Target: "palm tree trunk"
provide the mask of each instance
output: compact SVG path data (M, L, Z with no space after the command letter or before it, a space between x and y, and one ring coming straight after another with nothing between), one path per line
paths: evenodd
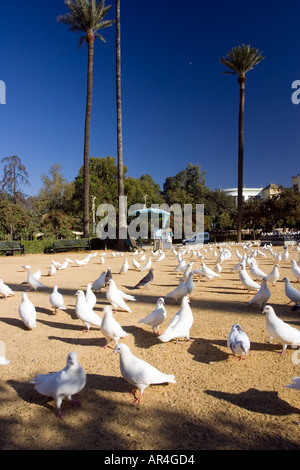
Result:
M118 244L118 249L121 251L125 250L126 245L125 241L127 232L126 216L124 192L124 180L123 157L122 130L122 115L121 92L121 43L120 10L120 0L116 0L116 89L117 111L117 142L118 164L118 184L119 206L119 221Z
M91 113L92 103L93 77L93 66L94 44L94 35L88 35L86 39L88 44L88 62L87 85L87 93L86 108L85 123L84 146L84 177L83 200L83 229L84 237L89 238L89 160L90 138Z
M240 86L239 107L239 133L238 140L239 138L238 147L238 205L237 228L237 242L241 242L242 234L242 221L243 199L243 166L244 144L244 116L245 94L245 85L246 77L241 76L237 79Z

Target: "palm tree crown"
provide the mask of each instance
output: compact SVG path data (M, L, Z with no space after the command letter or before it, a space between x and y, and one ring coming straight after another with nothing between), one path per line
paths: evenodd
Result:
M85 40L88 41L93 38L98 38L105 42L106 42L105 38L97 31L112 25L115 21L111 20L106 20L102 21L105 16L110 9L112 5L105 7L105 1L100 2L96 0L66 0L65 5L69 8L70 12L64 15L60 15L57 17L57 21L68 25L71 32L80 31L86 33L79 41L80 47Z
M243 45L232 48L232 50L227 52L227 57L222 57L219 62L228 67L232 72L222 72L225 73L229 73L236 74L240 77L244 77L247 72L253 69L255 65L256 65L264 59L261 52L257 49L248 45Z

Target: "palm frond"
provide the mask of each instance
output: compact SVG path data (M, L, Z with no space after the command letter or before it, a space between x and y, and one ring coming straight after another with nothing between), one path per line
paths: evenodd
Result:
M57 17L57 21L68 25L71 32L79 31L87 33L93 33L101 29L111 26L114 22L114 20L102 20L111 8L111 6L105 6L105 0L100 1L98 0L66 0L65 4L70 11L64 15L60 15ZM80 44L82 45L83 41L81 37ZM100 35L99 37L103 40L105 39Z
M245 76L246 73L254 68L254 66L261 62L264 58L261 52L256 48L251 48L249 44L248 46L244 45L232 48L232 50L227 52L227 56L220 59L220 62L231 70L236 74L240 76Z

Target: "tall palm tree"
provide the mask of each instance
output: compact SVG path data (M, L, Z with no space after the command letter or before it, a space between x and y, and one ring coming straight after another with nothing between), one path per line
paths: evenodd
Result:
M123 157L122 132L122 115L121 92L121 35L120 12L120 0L116 0L116 90L117 112L117 142L118 164L118 184L119 206L119 226L118 249L122 251L126 248L125 239L127 231L127 227L124 194L124 180Z
M85 40L88 46L87 94L85 120L84 145L84 179L83 202L83 230L85 238L89 236L89 158L90 136L91 113L92 103L93 79L93 70L94 44L95 38L99 38L104 42L106 42L104 38L99 32L99 30L113 25L114 20L103 20L103 19L112 6L105 6L105 0L101 1L97 0L66 0L65 4L70 11L64 15L59 15L56 21L69 25L70 31L75 32L79 31L84 33L84 36L80 38L79 43L80 48Z
M238 75L239 91L239 123L238 146L238 207L237 230L237 241L241 242L242 218L242 213L243 199L242 195L243 187L243 171L244 149L244 121L245 99L245 91L246 73L251 70L256 65L264 59L261 52L257 49L243 44L244 45L232 48L232 50L227 52L227 57L220 58L220 62L231 70L223 73Z

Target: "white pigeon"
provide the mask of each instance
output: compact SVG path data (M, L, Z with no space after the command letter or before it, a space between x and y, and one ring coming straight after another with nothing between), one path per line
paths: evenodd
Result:
M37 270L37 271L33 273L33 275L35 278L35 279L39 280L41 277L42 273L40 269Z
M105 336L107 343L103 348L106 348L110 341L114 341L115 345L116 346L121 338L128 336L128 335L121 326L114 318L111 306L106 306L103 310L104 314L101 325L101 333Z
M298 308L299 305L300 307L300 291L299 291L294 287L292 286L288 277L284 277L283 280L285 283L285 294L290 300L291 301L288 303L294 302Z
M265 308L264 307L267 303L271 296L271 292L267 284L266 278L262 279L262 280L260 288L248 304L248 306L251 305L256 305L261 309Z
M256 263L251 262L250 265L250 273L252 277L256 280L260 280L267 276L266 272L265 274L261 269L260 270Z
M178 304L181 302L182 298L188 294L188 290L183 280L183 278L180 278L179 281L178 286L167 294L165 297L166 298L170 298L174 300L175 300L176 304Z
M31 266L27 264L23 265L22 266L23 270L26 271L30 270L31 268Z
M80 260L79 259L75 259L74 262L77 266L81 267L87 265L89 260L90 259L85 259L87 258Z
M83 323L86 327L85 333L86 332L88 332L91 326L101 327L101 323L102 321L99 315L92 310L87 304L85 299L85 295L83 291L79 290L75 293L76 297L75 312L77 316Z
M204 263L202 263L202 271L203 275L209 279L213 279L215 277L220 277L221 279L221 275L218 273L214 271L210 268Z
M292 383L289 384L285 386L285 388L289 388L293 389L300 390L300 377L293 377L292 379Z
M134 267L136 270L140 270L142 267L140 263L134 258L132 259L132 263Z
M28 299L27 293L23 293L22 296L22 300L19 306L19 307L18 311L21 318L26 327L31 330L32 329L36 327L36 311L35 307L32 302Z
M68 268L69 266L69 261L68 259L64 259L66 260L59 266L58 270L64 270Z
M292 273L296 279L298 283L299 281L300 283L300 267L298 266L296 261L294 260L291 261L292 264L291 269Z
M158 369L141 359L133 355L128 346L123 343L119 343L113 351L120 354L120 368L121 374L126 381L135 386L135 390L140 390L139 396L135 398L134 403L140 403L143 394L145 389L152 384L172 383L176 383L174 375L169 375L159 371Z
M48 271L48 276L53 276L55 275L57 270L54 264L51 264L51 265Z
M127 272L129 268L129 265L128 260L129 259L125 258L122 266L121 267L120 272L119 270L119 274L123 274Z
M193 264L193 262L191 262L187 264L183 274L182 277L185 283L187 280L189 275L192 270Z
M51 260L52 264L57 268L58 268L63 264L54 260Z
M108 288L106 293L106 297L107 299L111 304L114 310L117 310L118 307L130 313L132 313L131 309L130 308L126 303L124 299L116 285L114 281L111 278L108 283Z
M56 286L55 285L52 292L50 295L49 300L51 304L54 308L54 314L56 314L60 311L58 310L66 310L63 297L61 293L59 292L58 291L58 287Z
M162 252L159 257L156 261L156 262L160 262L164 260L165 258L165 254L166 253Z
M96 296L92 290L92 284L90 283L88 283L86 287L85 298L88 306L92 309L93 309L96 304L97 299Z
M229 334L227 341L227 345L232 351L233 355L238 356L240 360L244 359L248 352L250 348L250 342L249 338L243 329L239 324L234 324Z
M142 266L141 272L146 271L144 270L149 270L152 264L152 260L150 256L147 261L143 267Z
M105 285L105 279L106 273L104 270L99 277L92 283L91 289L94 291L100 291Z
M144 318L140 319L138 323L143 323L147 325L151 326L153 333L158 334L159 334L159 329L161 325L164 321L166 317L166 313L164 298L160 297L157 301L156 304L155 309L145 316Z
M177 343L179 338L187 338L188 341L191 341L189 332L193 324L193 314L191 309L189 305L189 300L188 296L184 296L181 302L180 310L175 314L169 325L165 331L162 335L158 336L158 339L163 342L168 342L175 338Z
M277 264L274 264L273 268L269 274L266 277L267 282L272 284L274 287L280 275L279 270L279 264L275 263Z
M10 362L11 361L6 358L6 345L4 341L0 340L0 365L8 365Z
M282 261L284 261L284 262L288 260L289 256L289 254L288 247L284 247L284 251L282 255Z
M193 272L190 272L187 279L185 283L185 285L187 289L187 293L190 295L194 289L195 286L193 280Z
M9 286L5 284L3 280L1 278L0 281L0 293L3 297L5 299L10 296L14 296L15 294Z
M248 292L252 290L259 290L260 288L260 284L259 284L253 280L247 272L245 266L241 265L239 272L239 278L240 280L244 286L248 291Z
M181 260L180 260L176 267L172 270L176 272L181 271L185 271L185 270L187 266L187 264L185 260L183 259Z
M300 345L300 331L277 317L274 310L269 304L264 307L263 313L266 313L266 329L271 338L273 338L279 342L282 346L281 356L283 355L288 345L295 347Z
M35 277L31 271L28 271L28 275L26 283L27 282L30 286L30 287L29 291L31 288L35 290L38 288L45 288L47 287L43 284L37 279Z
M65 368L60 371L46 374L39 374L34 378L30 380L30 383L35 384L35 390L42 395L52 397L55 401L57 409L57 417L62 419L63 417L61 413L61 405L64 398L66 398L71 402L73 406L81 404L79 402L72 400L72 396L80 392L86 386L86 374L84 370L78 362L77 352L69 352Z

